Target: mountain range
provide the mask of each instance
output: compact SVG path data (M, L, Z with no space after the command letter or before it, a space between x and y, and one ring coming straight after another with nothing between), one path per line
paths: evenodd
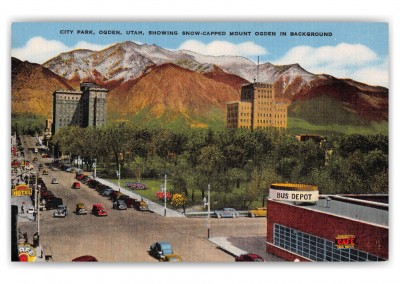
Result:
M55 90L68 89L78 89L79 83L85 81L91 81L109 89L108 104L108 119L119 121L139 119L143 122L162 124L175 121L192 126L225 125L226 103L239 98L241 85L252 81L274 83L278 99L290 102L289 116L300 118L311 123L322 123L315 115L318 110L308 110L311 104L322 110L332 108L337 113L345 114L344 117L352 117L348 124L388 121L388 88L369 85L349 79L341 79L325 74L313 74L305 70L299 64L283 65L275 65L268 63L258 65L243 57L235 56L208 56L185 50L171 51L154 45L138 44L131 42L121 42L100 51L82 50L75 50L61 54L49 60L42 65L24 62L12 57L12 113L27 113L40 114L50 118L52 114L52 94ZM323 123L347 123L345 118L332 115L323 119ZM310 111L315 113L310 117Z

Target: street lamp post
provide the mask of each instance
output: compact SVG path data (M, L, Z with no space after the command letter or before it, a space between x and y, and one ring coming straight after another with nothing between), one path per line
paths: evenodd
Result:
M41 187L40 185L37 187L38 191L38 195L37 212L36 214L37 218L37 246L41 245L40 244L40 199L41 193L40 191Z
M96 179L96 170L97 164L97 160L95 157L94 161L95 159L94 163L93 168L94 166L93 178Z
M120 193L120 184L121 170L121 166L119 162L118 167L118 189Z
M166 210L167 212L166 203L167 187L166 188L167 175L165 172L164 177L164 215L166 218Z
M208 240L210 237L210 233L211 229L210 222L210 184L208 184L208 198L207 202L208 208Z

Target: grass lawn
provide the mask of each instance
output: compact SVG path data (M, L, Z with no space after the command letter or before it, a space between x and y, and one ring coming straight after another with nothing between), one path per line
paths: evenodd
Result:
M160 190L161 181L157 180L149 180L141 181L142 183L147 185L148 189L144 190L133 190L128 187L124 185L128 182L136 182L136 180L130 179L120 179L120 187L131 191L147 199L158 203L163 204L163 201L160 200L156 198L155 193ZM107 180L115 184L118 184L118 179L109 179ZM168 189L168 183L167 185L167 191Z
M121 188L131 191L147 199L162 205L164 204L164 200L159 200L161 199L156 198L156 192L160 191L161 186L165 182L162 180L149 180L151 179L142 180L141 183L146 184L149 189L143 190L133 190L125 186L125 183L130 182L138 182L134 179L121 179L120 184ZM195 201L194 203L190 202L187 203L187 208L196 205L202 205L201 191L195 189L195 198L194 196ZM114 184L118 184L118 179L106 179ZM167 179L167 191L171 191L172 188L170 188ZM167 207L174 208L174 207L167 202ZM193 190L188 189L190 195ZM213 201L213 193L211 193L211 198ZM190 200L191 196L187 196L189 202Z

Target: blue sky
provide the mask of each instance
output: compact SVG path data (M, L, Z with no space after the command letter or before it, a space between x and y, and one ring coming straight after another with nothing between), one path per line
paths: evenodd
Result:
M154 44L170 50L187 49L206 55L227 55L244 56L255 62L260 58L260 63L269 62L280 65L298 63L308 71L316 74L325 73L341 78L349 78L373 85L389 86L388 61L388 27L387 23L355 22L222 22L144 22L140 23L108 22L65 22L25 23L21 22L12 24L11 55L20 59L41 64L62 52L80 48L99 50L118 42L129 41L148 44ZM291 35L295 32L325 32L326 36ZM152 35L149 33L162 31L175 32L171 35ZM102 31L118 31L122 34L102 34ZM89 30L94 34L78 34L78 30L84 31ZM141 31L142 34L127 34L127 31ZM200 35L192 34L199 31ZM286 32L286 37L280 34ZM273 33L268 35L264 33Z

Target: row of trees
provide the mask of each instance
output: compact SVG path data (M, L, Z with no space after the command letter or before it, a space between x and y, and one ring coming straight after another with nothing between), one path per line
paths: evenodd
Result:
M52 139L52 143L58 147L60 151L68 153L73 157L81 156L87 163L89 171L94 159L111 173L121 165L123 177L135 177L138 181L142 178L159 178L166 172L174 193L182 193L192 202L199 202L196 196L204 197L207 190L207 185L211 184L214 193L213 200L220 205L228 205L241 208L250 206L254 201L266 197L270 183L278 182L306 183L318 185L321 193L383 193L388 191L388 140L386 136L379 135L367 136L356 135L328 138L329 143L319 144L312 141L300 142L293 137L279 132L273 129L251 131L238 129L215 130L209 129L183 129L177 132L165 129L145 129L126 124L119 124L111 127L99 128L86 128L70 127L60 129Z

